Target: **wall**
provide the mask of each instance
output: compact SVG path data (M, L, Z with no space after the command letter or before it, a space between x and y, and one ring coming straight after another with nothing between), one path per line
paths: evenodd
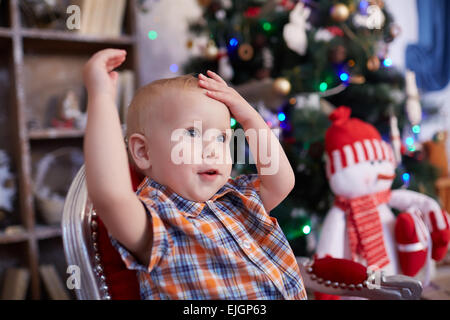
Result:
M149 9L147 13L140 14L138 24L140 26L139 37L141 41L140 46L140 59L143 70L142 75L142 80L147 83L160 78L173 77L181 72L171 72L170 67L174 64L178 65L181 69L181 64L189 58L189 52L186 45L189 38L188 31L188 21L197 19L201 16L202 12L196 0L147 0L145 6ZM150 40L147 33L151 30L155 30L158 34L157 40Z
M392 44L390 48L390 55L395 66L402 70L405 70L405 51L408 44L416 43L418 38L418 26L416 0L384 0L387 7L393 16L395 21L399 24L402 30L401 34ZM450 84L444 90L428 93L422 93L422 98L426 105L432 105L439 106L439 114L432 117L425 117L422 127L422 131L419 138L423 141L431 139L434 133L438 130L450 130ZM447 142L447 155L450 156L450 136Z

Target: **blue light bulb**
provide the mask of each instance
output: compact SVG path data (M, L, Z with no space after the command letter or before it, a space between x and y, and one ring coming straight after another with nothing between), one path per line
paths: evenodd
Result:
M404 173L402 176L402 178L405 183L408 182L409 182L410 178L410 174L408 173Z
M341 73L340 75L340 79L345 82L346 81L350 80L349 79L349 75L348 74L344 72L345 73Z
M392 65L393 64L391 59L390 58L386 58L383 62L383 65L386 67L391 67Z
M406 137L406 144L409 145L413 145L414 143L414 139L412 137L408 137L407 139Z
M234 47L238 45L238 40L235 38L231 38L229 42L230 46Z

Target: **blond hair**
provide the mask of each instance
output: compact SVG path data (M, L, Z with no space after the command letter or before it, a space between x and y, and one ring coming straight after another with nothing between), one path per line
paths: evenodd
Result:
M127 130L126 134L127 140L133 133L139 133L144 134L150 118L151 113L158 109L161 105L164 98L164 94L167 94L168 89L199 89L198 84L198 79L191 74L176 77L157 80L150 83L142 87L138 90L133 98L128 110L127 118L126 122L127 126Z

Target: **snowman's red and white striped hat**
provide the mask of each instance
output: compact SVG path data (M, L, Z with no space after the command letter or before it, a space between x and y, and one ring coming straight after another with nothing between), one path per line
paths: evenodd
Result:
M370 124L356 118L350 118L351 113L351 109L342 105L329 116L332 124L326 133L325 141L326 157L326 164L327 176L330 177L337 172L354 164L366 161L371 161L386 160L391 161L395 166L395 161L392 149L390 145L383 141L377 129Z

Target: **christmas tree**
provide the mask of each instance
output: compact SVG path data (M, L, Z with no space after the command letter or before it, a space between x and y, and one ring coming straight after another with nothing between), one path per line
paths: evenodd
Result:
M217 72L234 87L257 108L270 127L281 129L280 140L296 174L296 186L287 199L270 213L278 219L296 255L311 255L314 249L314 237L309 235L318 231L320 222L331 206L333 199L326 176L324 158L324 136L329 125L328 114L336 107L343 105L352 108L352 115L374 125L380 132L384 140L392 143L399 163L394 188L405 187L434 196L434 182L437 177L436 169L425 161L419 142L421 111L413 73L405 80L404 75L396 70L389 57L389 45L400 31L387 10L382 0L301 0L198 0L204 9L203 18L191 24L192 39L186 44L192 51L193 57L184 68L187 73L205 72L209 69ZM236 173L256 172L254 166L238 164L233 167ZM238 123L232 123L232 127L236 129L240 127Z

